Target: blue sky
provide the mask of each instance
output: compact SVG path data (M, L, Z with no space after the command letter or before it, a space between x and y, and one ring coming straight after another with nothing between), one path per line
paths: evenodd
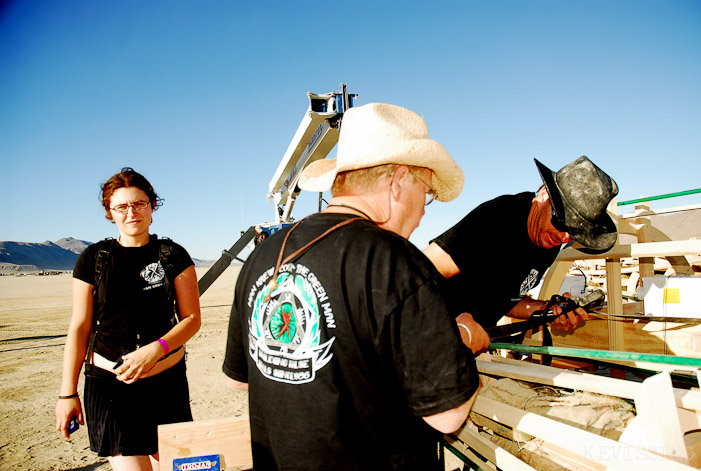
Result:
M21 0L0 2L0 240L40 242L69 236L92 242L118 233L104 218L98 199L99 184L127 165L148 177L166 203L156 214L152 231L183 244L195 258L216 259L248 226L274 220L274 209L266 200L267 187L306 109L306 92L323 93L337 90L341 82L358 95L357 103L386 102L411 108L426 119L432 137L444 145L466 173L463 194L451 203L433 203L411 239L420 249L481 202L498 195L536 189L540 183L533 157L555 170L582 155L587 155L620 184L619 201L701 188L701 2L673 0L507 1L378 1L332 2L308 1ZM292 215L298 219L316 210L317 194L302 192ZM660 208L700 202L699 194L652 204Z

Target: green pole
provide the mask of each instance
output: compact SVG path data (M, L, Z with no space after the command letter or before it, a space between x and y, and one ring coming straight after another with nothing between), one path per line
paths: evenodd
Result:
M681 196L698 193L701 193L701 189L694 189L696 190L691 190L673 193L650 197L641 198L633 200L618 202L617 205L619 206L638 203L641 202L650 201L668 198Z
M470 470L477 471L490 471L486 470L475 463L447 441L443 440L444 447L449 449L454 455L469 466Z
M547 355L594 359L607 360L638 361L697 367L701 367L701 358L682 357L671 355L664 355L630 352L612 351L559 347L544 347L495 342L490 344L490 348L495 349L503 349L527 353L531 353Z

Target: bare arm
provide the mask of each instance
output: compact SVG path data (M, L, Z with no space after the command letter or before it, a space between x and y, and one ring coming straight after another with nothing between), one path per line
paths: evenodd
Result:
M246 383L240 382L229 377L225 375L225 383L229 388L237 390L248 391L248 384Z
M521 319L528 319L536 311L544 308L546 301L536 300L528 296L524 296L522 300L511 309L507 315L510 317ZM575 311L571 311L558 317L553 323L553 327L564 330L569 330L575 328L579 323L588 320L587 312L581 308L577 308ZM563 310L558 306L553 306L553 314L559 315ZM571 297L570 293L564 293L563 296L567 297Z
M546 301L535 300L529 296L525 296L506 314L510 317L521 319L529 319L533 312L541 309L545 306Z
M459 315L456 320L463 343L471 350L474 355L477 355L487 350L490 343L490 339L488 334L482 326L474 320L471 314L466 312Z
M166 334L162 338L168 345L170 351L174 350L183 345L193 336L197 333L201 325L201 318L197 277L194 266L190 266L174 279L174 286L180 312L181 321L177 324ZM127 383L132 383L151 370L165 353L164 348L159 342L154 341L124 356L124 363L116 371L118 379Z
M168 344L171 350L183 345L198 332L201 326L201 316L196 272L194 266L191 265L180 274L175 280L174 284L181 317L181 321L168 332L163 338Z
M477 391L470 399L458 407L436 414L423 417L424 421L437 430L443 433L452 433L463 425L476 398ZM462 340L473 352L482 350L485 343L489 346L489 337L481 326L473 320L469 313L463 313L457 319L458 323L465 325L470 332L468 335L466 329L460 328ZM446 278L451 278L461 272L450 255L437 244L433 242L423 250L424 255L431 261L439 272Z
M477 391L470 399L458 407L433 415L423 417L424 421L433 428L442 433L451 433L455 431L463 425L467 418L470 410L477 396Z
M93 286L75 278L72 281L72 314L64 349L61 386L59 396L69 396L77 393L78 380L85 356L92 325L92 313L93 305L92 292ZM78 416L79 423L84 425L84 419L80 401L78 397L67 399L59 399L55 409L56 419L56 427L67 439L69 436L67 430L69 420L74 416Z
M450 278L460 273L460 271L450 255L434 242L433 242L423 250L424 255L429 258L439 272L446 278Z

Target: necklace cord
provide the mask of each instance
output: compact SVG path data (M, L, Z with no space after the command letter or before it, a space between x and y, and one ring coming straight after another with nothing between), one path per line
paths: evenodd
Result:
M344 226L354 222L363 220L366 218L356 217L339 223L328 229L323 233L312 240L299 249L294 252L283 259L284 250L285 250L287 242L291 234L299 225L304 220L301 220L294 225L286 235L283 241L272 279L268 285L269 291L264 301L269 301L273 291L277 286L277 279L279 274L279 270L281 266L289 262L298 256L320 240L332 232Z
M353 206L341 203L337 203L333 204L328 204L327 207L341 207L353 210L364 215L367 219L376 224L379 225L386 224L391 216L391 204L390 207L390 216L384 221L380 222L376 221L372 218L365 212Z
M367 213L353 206L341 203L338 203L334 204L328 204L327 207L341 207L353 210L363 215L369 220L373 222L375 222Z

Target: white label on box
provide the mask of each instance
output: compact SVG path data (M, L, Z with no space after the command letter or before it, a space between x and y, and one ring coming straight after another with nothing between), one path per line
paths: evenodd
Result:
M701 277L691 276L656 276L643 278L643 285L642 294L645 310L645 315L653 316L701 318Z

